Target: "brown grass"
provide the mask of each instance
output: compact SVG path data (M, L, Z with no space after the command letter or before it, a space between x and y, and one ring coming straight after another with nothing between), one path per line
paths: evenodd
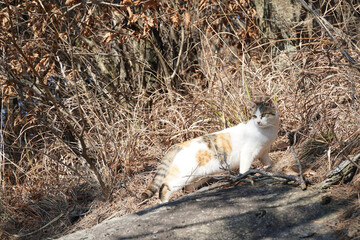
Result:
M327 36L319 30L312 39L294 39L299 44L293 52L280 51L274 42L264 38L257 31L253 30L257 37L245 39L231 27L216 29L220 16L208 14L209 9L219 10L210 3L207 9L196 5L200 9L193 17L194 25L189 34L198 42L192 43L190 37L184 41L187 47L177 73L178 77L170 89L163 71L154 72L144 67L145 63L134 63L132 78L123 82L112 92L114 82L123 80L121 71L104 74L99 68L90 53L95 49L84 47L77 63L93 74L91 84L83 84L89 76L82 73L74 63L60 60L55 64L68 64L70 69L64 77L67 86L58 85L65 101L58 109L39 96L33 95L34 103L24 94L22 100L32 106L26 114L7 110L6 122L2 126L2 131L9 141L5 143L7 155L3 154L1 165L1 239L36 239L74 231L94 225L106 219L131 213L158 203L156 198L141 203L140 195L150 181L161 158L169 147L181 142L235 125L248 119L248 100L269 96L276 101L281 117L281 129L271 155L277 170L290 173L295 162L292 155L287 149L290 145L289 136L296 135L297 140L294 146L300 157L304 168L308 171L307 179L314 185L325 179L327 172L348 156L360 152L360 101L360 72L353 66L349 65ZM356 61L360 63L359 34L351 21L337 23L337 31L349 34L355 47L349 47L344 40L342 44ZM338 188L349 193L348 198L358 200L359 170L351 181L341 184ZM142 42L127 37L123 42L119 40L114 45L126 44L130 59L136 59L140 53L133 49ZM136 83L138 74L146 75L153 82L150 87L140 88L138 84L131 92L131 85ZM117 69L115 57L111 55L103 61L109 69ZM344 228L351 226L357 219L345 218ZM101 42L94 21L94 41ZM189 56L196 47L198 55L196 61ZM338 8L348 7L347 1L340 1ZM111 54L105 46L96 50ZM95 170L90 166L92 159L96 159ZM84 146L86 146L88 158L84 158ZM109 198L102 198L107 190ZM104 186L99 185L99 179L103 181ZM14 89L20 91L12 81ZM180 191L175 198L184 194ZM359 211L356 204L354 211ZM247 15L249 21L254 19ZM327 12L324 16L332 15Z

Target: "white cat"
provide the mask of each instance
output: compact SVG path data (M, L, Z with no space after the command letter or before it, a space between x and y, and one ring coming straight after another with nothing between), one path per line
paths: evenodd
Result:
M173 192L185 187L190 187L194 188L202 184L206 177L223 171L223 169L229 167L233 170L239 169L240 174L248 171L253 161L258 157L264 166L270 166L271 162L268 154L272 143L276 139L279 128L279 115L276 106L268 100L262 102L252 103L252 118L248 121L215 133L196 138L174 146L167 152L158 168L156 175L148 187L142 194L142 198L145 199L152 197L160 187L159 197L162 202L167 202Z

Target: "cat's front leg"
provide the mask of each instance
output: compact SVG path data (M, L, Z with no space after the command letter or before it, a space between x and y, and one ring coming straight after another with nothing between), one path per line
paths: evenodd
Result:
M239 173L242 174L243 174L249 170L253 161L254 161L254 157L253 154L247 152L243 152L240 156L240 160Z
M272 166L271 160L269 156L269 153L267 152L265 153L261 156L259 158L262 164L264 169L267 170L269 170Z

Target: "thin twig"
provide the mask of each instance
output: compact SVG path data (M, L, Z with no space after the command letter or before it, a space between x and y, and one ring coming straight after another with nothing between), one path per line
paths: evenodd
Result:
M353 158L348 158L348 157L344 155L344 157L348 160L355 166L359 169L360 169L360 165L356 162L360 159L360 154L355 155Z
M288 181L292 181L299 182L299 180L296 176L283 174L279 173L276 173L268 172L256 169L250 169L250 170L243 174L242 174L236 178L236 181L242 179L243 179L248 176L252 174L259 174L263 175L259 177L269 177L275 179L284 179Z
M61 218L64 214L65 213L62 213L56 217L52 220L43 226L36 230L32 232L31 232L20 236L23 237L24 237L32 235L42 230L55 222Z
M293 154L297 162L299 170L299 177L300 185L302 190L306 190L307 186L306 187L306 182L303 176L302 167L300 161L300 160L297 155L294 149L293 150L293 146L290 147L291 151Z

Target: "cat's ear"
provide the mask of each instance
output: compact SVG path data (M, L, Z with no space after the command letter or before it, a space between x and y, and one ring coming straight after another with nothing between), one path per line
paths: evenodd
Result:
M274 103L272 99L268 96L266 96L264 101L267 106L274 106Z
M254 101L248 100L249 103L251 108L255 108L256 107L256 103L252 102Z

